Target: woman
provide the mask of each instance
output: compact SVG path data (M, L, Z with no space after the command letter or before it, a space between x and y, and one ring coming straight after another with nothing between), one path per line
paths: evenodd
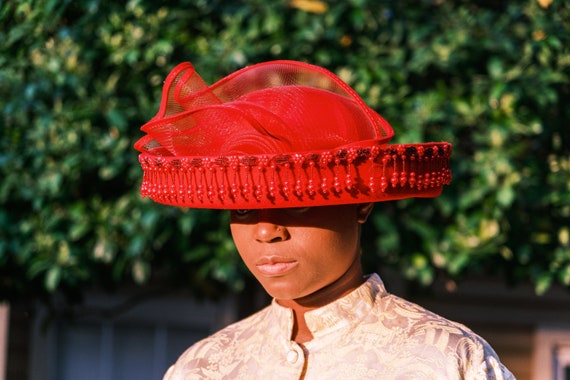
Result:
M141 193L158 202L179 207L227 209L231 211L231 233L242 260L273 299L272 304L252 316L227 327L190 347L166 373L165 380L191 379L513 379L512 375L500 362L492 347L470 330L387 292L378 274L364 276L360 260L360 231L376 202L416 197L436 197L451 180L449 165L451 145L445 142L401 145L387 144L394 134L390 125L367 105L347 84L325 69L295 61L274 61L247 67L207 87L189 62L177 66L167 78L159 113L141 129L148 134L136 143L144 173Z

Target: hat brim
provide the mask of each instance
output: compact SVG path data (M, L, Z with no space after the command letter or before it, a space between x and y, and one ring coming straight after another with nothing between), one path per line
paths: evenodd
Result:
M414 197L428 198L438 196L451 179L450 160L451 144L446 142L414 144L380 144L376 141L362 142L332 150L282 154L219 156L188 156L184 157L158 156L142 152L138 157L144 172L140 194L162 204L189 208L236 209L291 208L388 201Z

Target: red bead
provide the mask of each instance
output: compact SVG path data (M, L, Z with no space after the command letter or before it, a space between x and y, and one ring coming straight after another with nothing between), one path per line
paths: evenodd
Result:
M407 173L404 171L403 170L400 174L400 186L404 187L407 181Z
M345 183L347 190L351 190L352 188L353 182L350 176L350 174L347 174L345 181Z
M393 188L396 188L399 182L398 174L397 172L393 172L391 177L391 181L390 181Z
M414 187L416 183L416 174L415 172L411 172L410 174L409 183L410 187Z
M370 177L369 180L369 187L371 192L374 193L376 192L376 188L375 181L374 177Z

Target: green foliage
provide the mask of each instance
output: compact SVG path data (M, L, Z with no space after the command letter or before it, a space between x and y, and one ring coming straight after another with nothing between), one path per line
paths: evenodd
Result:
M106 2L97 0L83 2L22 0L9 2L0 9L0 207L0 298L9 299L27 297L48 299L61 292L73 300L87 287L97 286L111 289L129 283L159 283L211 296L243 286L243 270L228 234L226 212L186 211L155 204L138 196L141 173L132 145L141 134L137 129L157 111L162 81L172 67L182 61L191 61L209 84L244 65L272 59L298 59L328 67L353 86L367 102L387 118L396 129L395 143L444 140L454 143L453 182L438 199L401 201L378 205L365 234L368 265L394 265L408 278L429 285L438 274L456 278L467 272L498 271L510 281L531 281L541 293L555 282L570 286L570 129L566 124L570 117L570 6L562 1L399 1L247 1L207 0Z

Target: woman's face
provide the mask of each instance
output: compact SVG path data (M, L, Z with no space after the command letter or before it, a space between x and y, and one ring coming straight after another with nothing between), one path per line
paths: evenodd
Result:
M372 204L347 205L285 209L231 210L231 232L240 255L248 268L271 296L279 300L294 300L310 295L336 281L349 270L360 270L360 224L364 222L372 208ZM354 266L356 259L359 265Z

